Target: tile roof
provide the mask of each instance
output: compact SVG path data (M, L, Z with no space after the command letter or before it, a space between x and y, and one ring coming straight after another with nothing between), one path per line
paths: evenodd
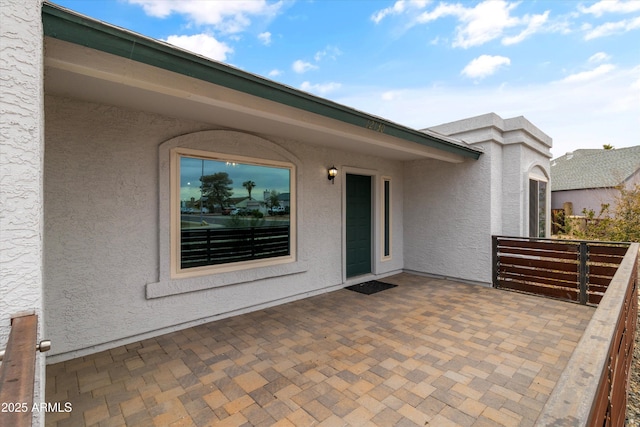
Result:
M551 187L552 191L594 188L615 187L640 170L640 145L632 147L608 150L600 149L581 149L568 153L551 161Z

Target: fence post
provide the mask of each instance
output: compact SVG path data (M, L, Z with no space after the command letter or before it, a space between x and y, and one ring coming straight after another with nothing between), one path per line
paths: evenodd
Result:
M498 276L499 272L498 267L499 262L498 253L498 236L492 236L492 279L494 288L498 288Z
M579 301L581 305L586 305L588 300L587 288L588 278L588 261L589 253L588 246L586 242L580 242L579 245L579 292Z

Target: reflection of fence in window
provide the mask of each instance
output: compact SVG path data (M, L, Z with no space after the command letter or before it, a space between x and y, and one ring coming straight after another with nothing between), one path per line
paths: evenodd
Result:
M181 231L181 269L201 266L222 264L285 256L290 255L290 225L232 228L187 229Z

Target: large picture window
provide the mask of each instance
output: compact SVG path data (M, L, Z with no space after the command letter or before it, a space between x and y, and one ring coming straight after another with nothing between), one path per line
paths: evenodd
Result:
M283 162L269 161L236 156L226 156L194 150L180 149L174 152L173 161L176 169L172 200L174 212L173 231L174 272L178 273L226 271L291 261L294 255L295 195L293 189L294 165Z

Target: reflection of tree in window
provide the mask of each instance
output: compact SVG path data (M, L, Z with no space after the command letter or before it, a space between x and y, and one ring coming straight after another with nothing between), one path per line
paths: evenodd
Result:
M229 177L228 173L224 172L218 172L211 175L206 175L201 177L203 198L207 198L209 205L209 209L213 208L213 206L218 205L223 209L232 195L233 193L231 185L234 182Z
M242 183L243 187L248 191L249 200L251 200L251 196L252 190L256 185L257 184L253 181L249 180Z
M275 190L271 190L265 202L269 210L274 210L272 209L280 206L279 193Z
M291 181L293 167L289 164L259 160L255 163L224 160L186 155L181 155L180 160L180 208L178 265L180 270L196 267L213 266L222 264L251 262L273 258L283 258L292 256L292 244L291 225L295 220L295 215L283 217L289 211L289 203L295 203L295 197L290 201L292 188ZM203 205L210 209L198 222L191 211L199 198ZM257 190L266 195L261 201L252 196ZM263 218L266 213L282 216L282 218ZM190 185L200 179L199 188ZM270 190L263 188L268 185Z

